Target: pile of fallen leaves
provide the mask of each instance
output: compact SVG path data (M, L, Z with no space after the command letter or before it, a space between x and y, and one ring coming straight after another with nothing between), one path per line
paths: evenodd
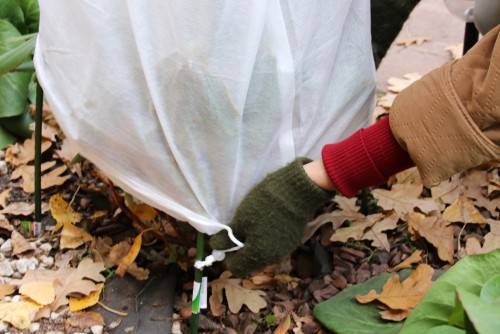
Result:
M359 198L347 199L338 195L309 223L301 247L287 259L247 278L234 278L218 264L207 270L209 298L208 308L200 315L200 332L215 333L327 333L311 314L314 306L347 288L381 274L416 267L415 271L401 283L397 275L390 278L381 291L357 297L360 302L378 302L384 319L400 321L407 316L430 287L433 268L445 270L466 255L484 253L500 247L500 190L499 163L493 163L462 173L430 189L424 187L415 168L394 176L387 185L374 189ZM176 299L172 333L184 333L189 325L195 231L188 226L143 203L137 201L116 187L89 162L75 155L51 115L49 106L44 107L42 180L44 217L41 226L33 222L34 141L30 139L11 146L5 152L6 172L2 177L2 188L0 194L0 235L12 241L12 258L27 258L40 256L31 245L35 240L50 243L55 261L52 267L30 269L19 277L2 277L0 288L0 319L19 329L29 328L30 323L44 319L50 320L54 312L65 313L64 326L66 330L85 330L106 325L102 316L87 309L99 303L105 308L101 295L110 277L130 275L139 280L148 280L152 270L164 270L168 266L178 266L184 269ZM397 93L419 78L420 74L415 73L389 80L389 93L380 98L374 120L387 113ZM111 310L118 315L127 316L121 310ZM420 43L408 40L401 43Z

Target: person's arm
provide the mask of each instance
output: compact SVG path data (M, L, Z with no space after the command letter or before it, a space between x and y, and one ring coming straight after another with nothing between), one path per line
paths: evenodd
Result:
M229 253L225 262L229 270L238 277L275 262L289 254L298 246L307 222L322 204L333 196L332 189L336 189L346 196L354 196L360 189L385 183L388 177L411 166L416 165L426 185L431 185L456 173L500 156L500 55L499 26L481 39L477 46L470 50L462 59L449 63L425 76L399 94L390 110L390 116L336 144L325 145L322 152L322 160L312 161L301 158L270 174L253 189L239 205L230 224L236 237L245 243L245 247L233 254ZM227 249L233 246L225 231L212 236L210 243L214 249Z

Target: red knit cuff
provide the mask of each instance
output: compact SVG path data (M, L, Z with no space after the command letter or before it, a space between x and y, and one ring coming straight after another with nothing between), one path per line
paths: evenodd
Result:
M338 191L347 197L353 197L359 190L369 187L384 184L390 176L414 166L414 164L408 153L401 148L395 139L391 131L389 124L389 117L386 117L375 124L365 129L360 130L341 142L324 146L322 152L323 163L328 175Z

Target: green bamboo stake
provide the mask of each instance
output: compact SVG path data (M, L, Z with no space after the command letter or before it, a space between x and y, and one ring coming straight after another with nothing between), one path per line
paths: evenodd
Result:
M42 86L37 82L36 100L35 123L35 132L34 137L35 141L34 178L34 187L35 191L34 195L35 205L35 223L41 223L42 216L41 209L41 159L42 123L43 94Z
M200 309L200 301L202 290L201 286L202 280L202 273L203 275L202 269L195 268L195 279L194 277L195 286L199 283L199 288L195 296L193 292L192 311L190 325L190 334L197 334L198 332L199 317ZM197 261L203 260L204 250L204 237L203 233L198 232L197 237L196 260ZM192 288L195 289L195 287Z

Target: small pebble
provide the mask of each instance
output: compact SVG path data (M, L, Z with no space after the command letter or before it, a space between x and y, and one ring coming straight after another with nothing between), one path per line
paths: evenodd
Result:
M44 243L42 244L38 247L41 251L42 251L44 255L48 255L52 249L52 245L49 243Z
M60 315L59 313L55 312L51 312L50 318L53 320L57 319Z
M103 326L101 325L93 325L95 326L91 326L91 332L94 334L102 334L103 332Z
M10 261L6 259L1 261L0 262L0 276L7 277L11 277L14 273L14 271L10 262L8 262Z
M14 302L19 302L21 298L21 297L20 295L16 295L12 297L11 302L16 303Z
M41 262L45 265L50 268L51 267L54 265L54 258L50 256L42 255L40 258Z
M12 251L12 243L11 239L7 239L0 247L0 252L1 252L5 255L10 255L10 254Z
M29 270L33 270L37 269L39 262L35 257L30 257L32 258L27 258L19 259L15 261L15 266L17 270L19 273L24 274Z
M5 242L5 239L1 238L0 239L0 246L4 244L3 243Z
M9 326L8 323L1 321L0 322L0 333L5 333L7 330Z
M5 161L4 160L0 160L0 175L4 175L8 173L8 167Z
M40 324L35 322L36 323L31 323L29 327L30 332L37 332L40 328Z

